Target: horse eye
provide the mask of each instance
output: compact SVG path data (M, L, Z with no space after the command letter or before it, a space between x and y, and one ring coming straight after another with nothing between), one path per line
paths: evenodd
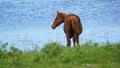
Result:
M54 19L57 20L57 18Z

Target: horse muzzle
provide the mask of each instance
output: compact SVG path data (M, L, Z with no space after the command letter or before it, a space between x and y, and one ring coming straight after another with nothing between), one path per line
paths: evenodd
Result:
M50 26L53 28L51 29L55 29L55 26L54 25Z

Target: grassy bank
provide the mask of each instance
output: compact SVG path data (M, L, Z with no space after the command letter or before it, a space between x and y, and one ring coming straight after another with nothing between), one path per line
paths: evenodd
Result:
M42 50L38 50L37 47L33 50L31 51L21 51L18 49L14 47L11 47L9 52L8 50L7 52L6 48L8 44L9 43L6 43L0 46L0 68L120 68L120 44L110 44L109 42L104 45L100 46L99 45L98 43L94 43L88 42L80 46L68 48L60 44L53 42L55 43L49 43L45 45L46 46L41 49Z

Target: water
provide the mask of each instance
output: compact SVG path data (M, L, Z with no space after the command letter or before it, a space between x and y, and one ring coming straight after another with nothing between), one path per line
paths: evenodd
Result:
M86 42L91 40L94 42L104 43L107 41L111 42L112 43L116 43L120 42L120 0L98 0L100 1L92 0L80 0L82 1L74 0L75 1L69 0L70 1L64 0L41 0L0 0L0 45L6 42L8 42L9 43L8 48L11 46L14 46L22 50L32 50L36 45L40 47L38 48L42 48L44 45L45 44L49 42L58 42L64 45L66 45L66 38L63 29L63 24L62 24L54 30L51 27L51 25L56 15L56 11L61 11L69 13L73 13L79 16L81 19L83 26L83 32L80 36L80 43L82 44Z

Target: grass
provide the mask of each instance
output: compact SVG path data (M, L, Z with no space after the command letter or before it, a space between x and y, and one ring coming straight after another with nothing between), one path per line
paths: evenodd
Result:
M0 68L120 68L120 44L110 44L109 42L104 45L101 45L101 46L97 43L88 42L80 46L74 47L69 48L61 45L61 44L54 42L50 43L48 43L40 50L37 49L37 46L34 50L30 51L22 51L17 48L11 46L10 51L7 51L6 48L8 44L9 43L6 43L0 46Z

